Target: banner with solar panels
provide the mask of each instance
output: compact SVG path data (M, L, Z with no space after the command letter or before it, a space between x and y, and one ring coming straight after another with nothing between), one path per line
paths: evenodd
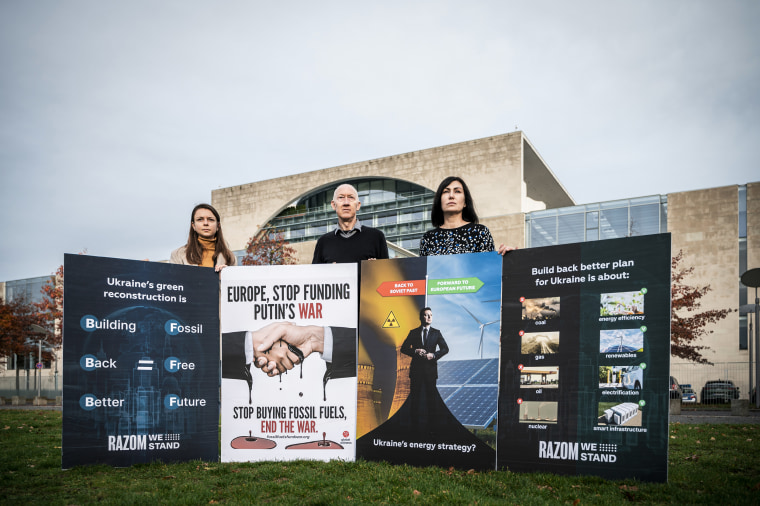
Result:
M669 406L668 393L670 346L670 234L665 234L513 251L504 258L503 297L498 434L498 466L514 471L596 475L610 479L634 478L649 481L667 481L668 423Z
M488 253L367 261L361 265L361 298L358 359L357 456L369 460L382 460L399 464L451 466L464 469L494 469L496 460L495 452L502 257L493 252Z
M65 255L64 314L62 468L99 463L122 467L157 460L166 462L199 459L213 461L218 459L219 349L218 303L218 275L211 269L151 262L104 258L85 255Z

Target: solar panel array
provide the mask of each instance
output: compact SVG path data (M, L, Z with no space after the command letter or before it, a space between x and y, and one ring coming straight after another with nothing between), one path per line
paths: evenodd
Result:
M437 388L442 398L451 412L463 426L474 428L485 428L491 425L497 416L498 386L498 358L444 361L438 362L438 373Z

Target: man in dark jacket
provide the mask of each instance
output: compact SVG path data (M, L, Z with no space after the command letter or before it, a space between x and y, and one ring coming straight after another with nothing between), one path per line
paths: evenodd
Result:
M335 190L331 206L336 211L338 222L336 229L328 232L318 239L312 260L312 264L337 263L359 263L363 260L389 258L387 244L384 234L380 230L361 224L357 217L357 212L361 205L356 189L351 184L342 184Z

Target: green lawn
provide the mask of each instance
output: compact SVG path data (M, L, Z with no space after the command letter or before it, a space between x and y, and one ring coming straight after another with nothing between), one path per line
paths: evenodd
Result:
M366 462L311 462L225 463L197 461L179 464L156 463L117 469L106 466L79 467L65 472L60 470L61 412L41 411L1 410L0 415L0 496L3 504L147 504L160 503L183 504L247 504L254 503L293 504L374 503L533 504L560 503L575 504L617 504L628 501L646 504L760 504L760 425L670 425L669 484L644 483L631 480L613 482L594 477L565 477L546 474L516 474L508 471L470 472L429 467L421 468Z

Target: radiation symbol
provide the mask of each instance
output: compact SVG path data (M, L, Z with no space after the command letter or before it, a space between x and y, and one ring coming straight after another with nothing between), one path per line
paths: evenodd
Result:
M398 328L401 326L400 325L392 311L391 311L387 317L385 321L382 326L382 328Z

